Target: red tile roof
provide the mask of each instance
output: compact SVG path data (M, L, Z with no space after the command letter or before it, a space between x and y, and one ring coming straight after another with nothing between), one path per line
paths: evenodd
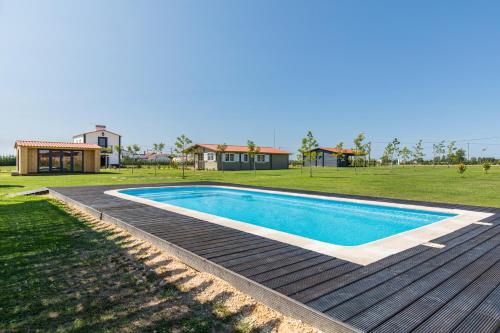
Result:
M339 149L335 148L323 147L321 147L317 149L328 151L332 153L338 153L339 151ZM355 154L355 151L351 149L344 149L341 151L345 154Z
M280 154L289 155L290 153L288 151L271 147L257 147L260 149L259 153L272 154ZM249 152L248 151L248 147L246 146L232 145L227 145L226 152L245 153ZM218 144L197 144L194 146L202 147L210 150L217 151L217 148Z
M73 149L77 148L84 149L100 149L101 147L95 144L82 143L64 142L55 142L43 141L21 140L17 140L15 143L15 147L19 146L19 147L42 148L48 148Z

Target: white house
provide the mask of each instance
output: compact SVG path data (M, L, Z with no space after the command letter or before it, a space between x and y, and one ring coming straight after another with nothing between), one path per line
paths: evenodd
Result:
M73 136L73 143L83 143L96 144L103 148L108 148L106 149L102 149L101 154L100 161L101 167L119 166L121 162L121 151L116 149L117 144L121 146L121 135L111 132L103 125L96 125L95 130Z

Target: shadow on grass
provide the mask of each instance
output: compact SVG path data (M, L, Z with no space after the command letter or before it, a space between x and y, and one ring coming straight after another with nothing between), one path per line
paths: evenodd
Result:
M200 302L196 297L212 285L212 281L206 281L189 290L184 290L184 284L195 277L184 268L170 267L171 259L160 258L161 253L146 245L137 243L103 224L95 225L97 231L79 217L68 214L59 203L38 197L34 198L17 198L0 203L0 305L0 331L55 331L92 332L110 331L133 332L249 332L272 331L280 322L273 319L258 327L252 327L240 320L242 316L252 312L252 306L242 306L237 312L230 312L224 303L233 296L230 292L223 291L214 296L210 302Z
M6 184L8 185L0 185L0 188L23 188L26 186L20 185L12 185Z

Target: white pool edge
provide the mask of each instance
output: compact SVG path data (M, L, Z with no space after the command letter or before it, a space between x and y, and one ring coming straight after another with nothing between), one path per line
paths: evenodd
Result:
M238 187L211 185L177 185L175 186L151 187L135 187L104 191L105 194L148 205L169 211L246 232L335 257L359 264L366 265L415 246L423 244L486 218L494 214L473 211L406 204L402 204L327 196L257 189L249 187ZM242 190L321 199L335 201L348 202L390 207L456 214L458 215L440 221L357 246L341 246L283 232L272 229L193 210L130 195L119 192L123 190L194 187L192 186Z

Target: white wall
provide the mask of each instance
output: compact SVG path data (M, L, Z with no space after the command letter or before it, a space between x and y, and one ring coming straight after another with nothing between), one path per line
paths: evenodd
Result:
M104 130L102 131L98 131L90 132L85 134L85 143L94 144L98 144L98 137L108 137L108 146L113 148L113 154L108 154L109 158L109 164L119 164L119 152L115 148L115 146L120 144L120 136L116 134ZM84 134L73 138L73 141L83 143Z

